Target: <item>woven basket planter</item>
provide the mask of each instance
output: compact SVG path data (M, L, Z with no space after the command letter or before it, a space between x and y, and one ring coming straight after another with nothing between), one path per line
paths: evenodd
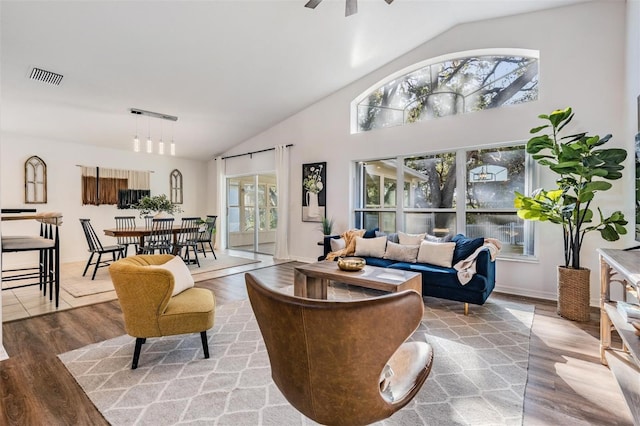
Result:
M586 268L577 269L567 268L563 266L558 266L558 300L557 311L559 315L570 320L577 321L588 321L590 317L590 270Z

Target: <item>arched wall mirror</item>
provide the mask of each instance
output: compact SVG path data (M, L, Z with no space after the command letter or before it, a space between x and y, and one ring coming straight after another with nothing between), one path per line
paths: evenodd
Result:
M43 204L47 203L47 173L46 164L42 159L37 156L32 156L25 161L25 173L24 177L25 181L25 204Z
M183 179L182 175L180 171L174 168L170 175L170 199L172 203L177 204L183 204Z

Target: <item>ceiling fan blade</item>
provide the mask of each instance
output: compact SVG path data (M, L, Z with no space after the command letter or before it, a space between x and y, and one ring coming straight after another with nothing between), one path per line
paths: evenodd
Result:
M349 16L353 14L357 13L357 0L346 0L345 16Z
M394 0L386 0L384 1L388 4L391 4Z
M309 0L305 5L305 7L313 9L317 8L315 7L323 0Z

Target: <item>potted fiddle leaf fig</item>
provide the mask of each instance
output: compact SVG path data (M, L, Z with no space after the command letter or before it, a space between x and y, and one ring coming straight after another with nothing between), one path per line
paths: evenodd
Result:
M610 134L603 137L589 135L585 132L564 136L560 135L575 115L570 107L538 117L548 123L531 129L530 134L540 134L533 137L527 142L526 150L536 162L557 175L557 187L551 190L538 189L529 197L517 192L514 201L518 216L523 219L543 222L547 221L559 225L562 231L564 252L564 265L558 266L558 314L571 320L584 321L589 320L589 270L581 265L581 249L586 234L596 230L605 241L614 241L627 232L625 227L627 223L621 211L616 211L606 217L598 206L596 214L591 206L597 194L610 189L612 185L609 181L621 179L627 152L622 148L602 148L611 138Z

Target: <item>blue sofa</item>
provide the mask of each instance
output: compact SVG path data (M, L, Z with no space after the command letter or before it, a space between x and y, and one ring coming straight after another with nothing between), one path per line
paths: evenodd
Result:
M491 260L489 249L484 247L476 258L476 273L468 283L463 285L459 282L456 269L422 263L412 263L372 257L364 257L368 265L418 272L422 274L422 290L423 296L431 296L465 303L465 314L468 308L468 303L482 305L487 299L495 287L495 261ZM450 240L457 243L454 253L454 265L457 261L467 257L482 245L483 239L470 239L459 233ZM330 239L340 239L340 235L324 236L324 255L318 259L323 260L331 250ZM371 238L375 236L375 232L368 231L363 238Z

